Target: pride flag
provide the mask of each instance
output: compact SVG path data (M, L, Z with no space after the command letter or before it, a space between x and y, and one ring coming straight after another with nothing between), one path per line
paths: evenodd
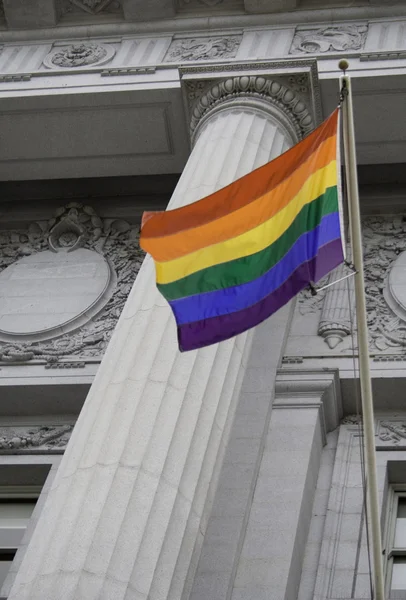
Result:
M305 139L277 158L202 200L174 210L143 214L140 244L155 260L157 287L170 304L177 323L179 347L181 351L196 349L225 340L256 326L278 310L311 282L316 282L344 261L341 235L337 139L338 109Z

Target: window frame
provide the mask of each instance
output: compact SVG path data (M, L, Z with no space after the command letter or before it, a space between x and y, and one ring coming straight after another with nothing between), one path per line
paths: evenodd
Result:
M399 556L406 558L406 547L395 547L394 544L397 518L398 512L399 498L406 498L406 484L391 484L388 489L387 506L385 527L384 562L385 586L385 595L389 600L391 597L391 587L393 571L394 557ZM406 591L405 596L406 599Z
M0 486L0 504L7 504L7 502L28 502L31 500L36 500L30 517L28 520L23 536L24 537L37 502L41 494L42 486L34 485L17 486ZM10 566L9 571L18 551L21 546L21 542L19 545L11 546L2 545L0 539L0 562L10 562ZM0 585L1 589L5 580Z

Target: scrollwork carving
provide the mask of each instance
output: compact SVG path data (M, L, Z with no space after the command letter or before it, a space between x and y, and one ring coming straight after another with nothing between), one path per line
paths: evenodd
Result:
M73 427L72 423L62 425L52 425L36 427L0 426L0 454L45 454L59 454L63 453L69 440Z
M396 315L386 301L384 293L390 271L392 266L401 253L406 252L406 217L398 216L390 218L379 216L365 218L362 223L364 247L364 269L366 302L370 349L373 352L392 354L396 352L404 354L406 347L406 321ZM309 313L322 311L319 334L325 337L329 330L333 331L335 322L341 334L340 353L352 352L354 348L350 328L350 322L348 308L348 296L339 286L329 288L329 298L338 293L341 297L334 300L335 305L323 307L326 292L314 297L306 290L299 295L298 304L300 313L304 315ZM355 314L353 305L352 319L355 324ZM353 296L352 285L349 292Z
M340 26L331 26L323 28L304 31L296 31L289 54L315 54L333 52L339 52L353 50L360 50L363 46L366 38L367 30L367 25L344 25Z
M392 445L399 446L402 442L403 439L406 440L406 427L405 423L397 421L384 421L380 423L379 432L379 436L378 436L381 441L390 443ZM406 442L403 441L404 445Z
M173 41L165 57L164 62L181 62L205 60L210 60L222 58L233 58L237 55L238 48L242 40L242 36L231 36L229 37L207 37L178 40Z

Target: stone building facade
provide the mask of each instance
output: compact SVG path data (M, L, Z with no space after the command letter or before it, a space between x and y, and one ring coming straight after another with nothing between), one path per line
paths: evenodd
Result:
M338 59L348 58L353 82L365 258L365 269L387 598L406 598L406 408L404 404L406 348L406 3L296 0L0 0L0 598L12 600L358 600L371 596L363 491L353 289L349 279L314 294L306 291L262 325L220 345L181 355L177 349L175 326L167 304L155 289L153 264L138 247L140 217L144 209L182 206L210 194L289 149L329 115L338 103ZM329 276L329 284L346 273L344 266Z

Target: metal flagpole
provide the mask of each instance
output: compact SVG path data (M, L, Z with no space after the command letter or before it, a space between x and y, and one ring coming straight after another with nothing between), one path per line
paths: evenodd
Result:
M382 558L382 548L380 518L375 449L375 431L372 390L370 372L364 276L362 243L358 188L357 167L355 143L352 99L350 78L345 74L348 65L347 61L341 60L338 67L344 72L340 80L344 97L342 105L345 166L348 191L348 203L353 261L356 271L354 279L355 283L355 289L360 380L362 401L362 417L365 447L365 455L367 486L367 497L369 501L370 529L372 544L375 600L385 600Z

